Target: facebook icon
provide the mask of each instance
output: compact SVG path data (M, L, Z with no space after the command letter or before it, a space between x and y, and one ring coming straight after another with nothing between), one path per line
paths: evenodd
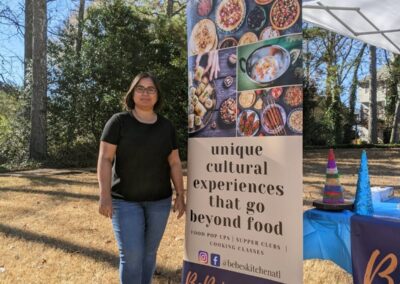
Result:
M220 255L218 254L211 254L211 262L212 266L216 266L219 267L220 265Z

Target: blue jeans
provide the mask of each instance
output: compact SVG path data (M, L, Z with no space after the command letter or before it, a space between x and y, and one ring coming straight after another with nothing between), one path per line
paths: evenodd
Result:
M171 196L169 198L157 201L141 202L130 202L118 199L112 199L113 209L112 221L115 237L118 245L120 257L120 282L124 284L150 284L155 270L157 251L165 229L171 208Z

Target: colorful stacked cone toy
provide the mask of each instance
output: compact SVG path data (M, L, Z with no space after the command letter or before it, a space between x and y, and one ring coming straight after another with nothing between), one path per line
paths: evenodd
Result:
M323 196L323 203L332 204L343 204L344 202L343 188L341 184L340 185L339 175L336 163L334 153L332 148L329 151L327 167L326 172L326 182L324 187Z
M343 188L340 182L340 178L336 163L333 149L329 149L328 160L326 171L326 182L323 191L323 200L314 200L313 205L318 209L331 211L352 210L353 208L353 202L347 201L344 198Z

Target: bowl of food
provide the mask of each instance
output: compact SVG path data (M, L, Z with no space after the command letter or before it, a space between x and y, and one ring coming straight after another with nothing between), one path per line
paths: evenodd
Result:
M273 103L275 104L270 104L265 107L262 113L262 126L265 131L269 134L278 135L285 135L285 127L287 116L286 118L286 113L284 109L281 105L277 104Z
M222 0L219 4L216 10L215 17L215 21L217 26L220 31L230 33L235 32L242 24L244 20L246 13L246 4L245 0Z
M219 109L219 116L223 123L228 125L232 125L236 122L237 108L236 102L235 98L230 97L222 101L222 102Z
M255 50L249 55L247 59L243 58L240 58L239 65L241 70L247 75L249 79L255 83L260 84L266 84L271 83L282 76L286 72L290 65L290 53L284 48L278 45L271 45L269 46L263 46Z
M270 89L270 93L272 97L276 100L280 100L279 99L283 92L283 88L281 87L274 87Z
M237 42L236 38L232 37L227 37L223 39L220 44L219 47L221 49L233 47L238 45L238 40Z
M263 27L266 22L267 17L265 11L262 7L258 6L255 6L249 13L247 17L247 26L252 30L258 31L259 30Z
M213 6L213 0L198 0L197 7L197 14L202 17L209 15L212 10Z
M256 95L254 91L241 91L238 98L239 104L242 108L248 108L252 107L256 99Z
M289 113L288 117L288 121L287 123L290 130L297 134L302 134L303 132L303 112L302 108L296 108L298 109L294 109Z
M215 25L211 20L207 19L203 19L196 23L192 30L188 44L189 44L189 51L190 55L195 55L205 53L217 48L218 44L218 38Z
M267 40L273 38L279 37L280 35L280 34L279 30L275 30L272 26L269 26L265 28L261 31L259 38L259 40Z
M237 129L238 133L242 136L252 136L256 135L259 130L260 126L260 120L258 115L255 111L251 110L244 110L239 114L237 122Z
M273 28L277 30L285 30L291 27L296 23L300 16L301 10L301 6L298 0L276 0L273 4L270 10L270 22Z
M238 44L239 46L249 44L254 43L258 41L257 35L255 33L251 32L247 32L243 34L239 40Z
M301 86L292 86L287 89L285 95L284 100L287 105L291 107L296 107L302 104L303 102L303 91Z

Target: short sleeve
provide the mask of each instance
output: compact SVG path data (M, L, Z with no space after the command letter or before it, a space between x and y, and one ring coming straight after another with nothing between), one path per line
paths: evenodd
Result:
M121 125L120 120L117 114L115 114L109 119L104 128L101 137L101 141L103 141L111 144L118 145L120 139Z
M171 141L172 149L174 150L178 149L177 136L176 130L172 123L171 124Z

